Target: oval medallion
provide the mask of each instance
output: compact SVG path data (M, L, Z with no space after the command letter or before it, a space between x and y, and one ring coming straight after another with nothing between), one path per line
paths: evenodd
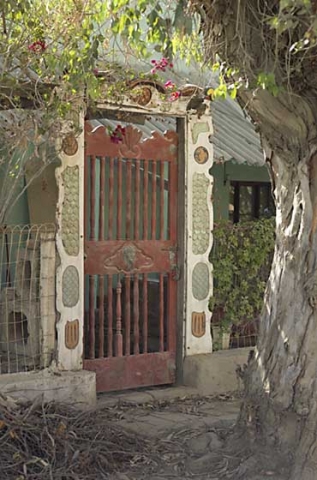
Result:
M207 162L209 158L209 154L207 149L204 147L201 146L196 148L194 154L194 158L197 163L201 165L206 163Z
M70 134L63 138L62 143L62 149L65 154L69 156L72 156L76 154L78 150L78 142L76 138L73 134Z

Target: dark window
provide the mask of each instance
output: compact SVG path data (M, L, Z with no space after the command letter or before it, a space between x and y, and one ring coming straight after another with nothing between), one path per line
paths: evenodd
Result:
M229 217L234 223L253 220L265 217L269 217L275 215L275 206L271 191L271 183L240 182L236 181L231 183L230 188L230 194Z

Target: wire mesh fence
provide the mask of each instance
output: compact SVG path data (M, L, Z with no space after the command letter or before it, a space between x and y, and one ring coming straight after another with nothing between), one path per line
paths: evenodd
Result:
M46 366L50 363L54 351L55 333L55 226L47 224L40 225L6 226L0 227L0 273L1 277L0 300L0 374L37 370Z

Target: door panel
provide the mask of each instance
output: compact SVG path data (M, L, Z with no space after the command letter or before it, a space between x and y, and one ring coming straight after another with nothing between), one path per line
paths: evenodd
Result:
M97 375L97 391L108 391L150 385L173 383L175 378L176 333L176 280L175 276L177 257L177 210L177 136L175 132L169 132L163 136L156 133L149 139L141 142L141 132L131 126L127 127L122 143L114 145L103 126L92 131L89 122L86 127L85 197L85 353L84 368L95 371Z

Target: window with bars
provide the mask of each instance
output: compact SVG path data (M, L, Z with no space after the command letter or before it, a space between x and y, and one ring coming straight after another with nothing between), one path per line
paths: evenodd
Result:
M265 217L270 217L275 215L275 207L271 189L271 184L268 182L247 182L233 181L230 185L230 192L229 215L230 220L234 223L249 221Z

